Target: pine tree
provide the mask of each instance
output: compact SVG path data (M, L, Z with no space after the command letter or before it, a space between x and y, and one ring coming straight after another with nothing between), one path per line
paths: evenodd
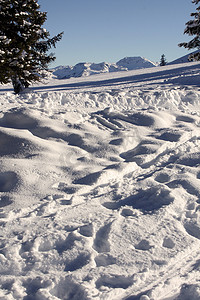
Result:
M166 59L164 53L161 57L160 64L160 66L165 66L167 64Z
M184 31L184 34L188 34L190 36L194 36L194 37L191 41L187 42L180 43L179 45L180 47L184 47L190 50L191 49L195 48L200 49L200 6L198 6L195 13L191 13L191 16L194 17L194 20L191 20L186 23L187 26L186 27ZM194 60L199 61L200 59L200 52L197 52L192 54L187 58L191 61ZM193 0L191 1L195 4L199 4L200 0Z
M0 5L0 83L4 84L11 81L13 85L15 93L19 93L25 88L29 86L31 82L39 81L44 70L48 68L49 63L55 60L55 56L46 52L62 38L63 32L51 38L49 33L46 29L42 27L47 18L47 12L40 12L40 7L37 0L1 0Z

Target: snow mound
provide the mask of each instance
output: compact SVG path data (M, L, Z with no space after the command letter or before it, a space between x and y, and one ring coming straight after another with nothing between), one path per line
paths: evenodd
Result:
M115 72L120 71L125 71L152 67L156 66L156 64L144 58L140 57L126 57L115 63L108 63L104 62L98 63L79 63L74 66L59 66L54 69L52 69L53 74L59 79L62 79L74 77L88 76L103 73Z

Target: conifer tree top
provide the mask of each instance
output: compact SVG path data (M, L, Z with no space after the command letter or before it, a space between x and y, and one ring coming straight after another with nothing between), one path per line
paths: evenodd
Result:
M193 49L195 48L200 49L200 6L196 7L196 12L190 14L194 18L186 23L186 27L184 31L184 34L188 34L190 36L194 36L194 38L188 42L184 42L179 44L180 47L184 47L188 49L188 50ZM189 56L189 60L200 60L200 54L199 52ZM192 2L197 5L200 1L200 0L193 0Z
M52 46L55 47L57 41L59 41L62 37L63 32L50 39L50 34L43 26L43 25L47 18L47 12L40 12L40 7L37 0L1 0L0 9L0 83L6 83L14 79L21 83L25 81L28 86L32 81L36 81L40 79L40 75L44 69L47 69L49 63L55 60L55 57L51 54L46 53Z

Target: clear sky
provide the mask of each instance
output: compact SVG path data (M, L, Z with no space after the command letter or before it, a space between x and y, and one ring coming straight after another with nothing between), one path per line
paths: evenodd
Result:
M105 61L111 63L116 62L120 59L127 56L141 56L156 62L160 61L160 56L164 53L168 62L189 53L186 49L178 47L177 43L187 41L191 38L183 34L185 27L185 23L191 19L190 13L196 11L196 5L190 0L104 0L39 0L38 2L41 6L40 11L47 11L47 20L44 26L52 36L64 30L64 35L62 41L58 42L56 49L51 50L56 54L56 61L50 66L67 65L74 65L80 62L93 62L97 63Z

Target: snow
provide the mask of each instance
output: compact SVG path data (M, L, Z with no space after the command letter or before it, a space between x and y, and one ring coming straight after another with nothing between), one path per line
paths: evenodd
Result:
M169 64L169 65L173 64L177 64L186 63L189 61L188 58L191 54L194 54L200 51L198 50L195 51L191 53L188 53L188 54L173 61L167 64Z
M150 300L171 300L200 299L200 181L200 64L195 62L111 73L61 80L51 77L20 95L14 95L11 85L0 86L0 154L1 158L0 185L0 222L1 226L0 249L0 298L5 300L22 299L51 300L63 299Z
M156 66L156 64L145 58L139 57L126 57L115 63L119 66L121 66L127 68L129 70L131 70L145 68Z
M74 66L60 66L53 69L52 68L52 72L58 79L62 79L74 77L88 76L103 73L115 72L132 70L151 67L156 66L156 64L150 61L145 58L139 57L126 57L115 63L108 63L104 62L100 63L79 63Z

